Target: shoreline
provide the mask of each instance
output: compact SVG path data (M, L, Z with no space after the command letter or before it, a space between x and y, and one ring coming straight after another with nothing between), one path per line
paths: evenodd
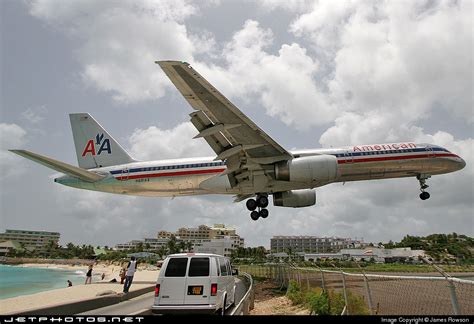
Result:
M123 284L120 284L120 278L119 276L121 268L119 265L111 265L98 263L94 265L93 270L92 283L87 285L83 284L77 284L70 287L57 288L25 295L2 299L0 299L0 315L4 315L34 309L48 307L54 305L74 302L95 297L99 294L121 294L123 289ZM141 265L136 271L130 292L154 285L158 276L158 270ZM46 263L24 263L26 264L8 265L23 268L42 268L75 271L79 270L84 272L84 280L87 269L87 265L77 265ZM105 275L103 280L100 278L103 272ZM116 282L109 282L115 278Z

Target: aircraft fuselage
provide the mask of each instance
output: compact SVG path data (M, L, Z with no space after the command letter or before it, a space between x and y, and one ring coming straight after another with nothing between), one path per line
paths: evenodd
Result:
M335 177L331 180L291 181L283 181L276 179L275 174L270 165L266 174L268 180L263 191L270 193L319 187L330 183L352 181L371 180L441 174L452 172L462 169L465 165L464 160L446 149L438 146L427 144L401 143L388 144L367 145L339 148L292 151L294 159L316 156L332 156L337 164ZM64 185L83 189L122 194L158 197L168 197L186 195L211 194L238 194L242 195L255 194L254 189L248 189L244 186L232 188L225 172L227 168L223 161L214 161L212 157L202 158L150 161L146 162L137 162L88 170L105 176L102 180L94 182L86 182L70 176L61 176L54 181Z

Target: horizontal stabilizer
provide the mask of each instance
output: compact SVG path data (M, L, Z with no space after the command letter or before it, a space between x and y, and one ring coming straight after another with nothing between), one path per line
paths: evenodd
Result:
M52 169L87 182L95 182L100 180L105 177L98 174L60 161L25 150L9 150L12 152L26 158Z

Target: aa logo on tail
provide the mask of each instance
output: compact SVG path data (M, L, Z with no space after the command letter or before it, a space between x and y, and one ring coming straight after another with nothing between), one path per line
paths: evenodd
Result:
M100 155L103 151L105 151L109 154L111 154L111 148L109 139L107 138L104 139L104 135L103 133L101 134L97 134L95 140L95 144L93 139L90 139L87 143L82 153L82 157L86 156L89 152L92 156ZM96 154L96 147L100 147L99 148Z

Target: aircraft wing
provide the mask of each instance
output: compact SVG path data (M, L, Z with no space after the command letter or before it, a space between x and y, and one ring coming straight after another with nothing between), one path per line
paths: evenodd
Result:
M188 102L196 111L190 114L192 123L200 133L194 138L204 138L217 155L216 160L226 160L227 169L226 173L233 188L237 186L246 186L250 188L245 192L258 192L265 189L271 179L267 175L273 171L273 163L291 159L292 155L277 143L245 115L186 62L174 61L156 61Z

